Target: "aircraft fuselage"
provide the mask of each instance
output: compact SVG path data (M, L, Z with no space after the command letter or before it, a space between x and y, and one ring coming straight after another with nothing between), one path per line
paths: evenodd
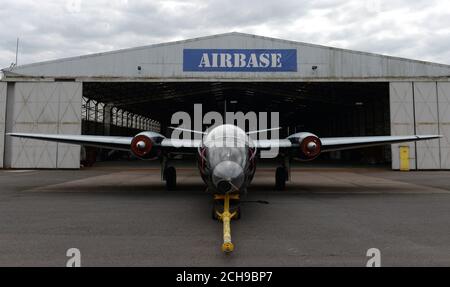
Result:
M246 189L253 177L255 170L255 149L251 140L245 132L237 126L231 125L221 125L207 133L199 150L198 158L199 160L199 168L202 178L208 186L213 192L222 194L230 192L238 192Z

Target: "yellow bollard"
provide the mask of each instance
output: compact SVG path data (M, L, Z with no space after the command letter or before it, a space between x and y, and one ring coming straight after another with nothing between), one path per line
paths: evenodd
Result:
M408 171L410 170L409 161L409 146L400 146L400 170L403 171Z

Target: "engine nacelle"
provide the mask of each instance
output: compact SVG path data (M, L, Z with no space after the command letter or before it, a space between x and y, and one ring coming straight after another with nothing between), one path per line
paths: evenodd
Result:
M320 155L322 145L320 139L315 135L311 133L303 132L302 133L298 133L289 137L295 144L296 141L299 145L298 153L296 154L300 160L307 161L312 160L316 158Z
M155 140L152 136L152 133L145 133L145 132L137 135L132 139L131 146L131 150L133 154L134 155L140 158L145 159L155 159L158 157L159 153L157 149L155 147Z

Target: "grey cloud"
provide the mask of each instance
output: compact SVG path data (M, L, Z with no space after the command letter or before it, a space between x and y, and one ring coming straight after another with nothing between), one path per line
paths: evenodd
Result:
M21 37L20 63L33 62L57 58L163 42L232 31L237 31L325 45L336 45L345 48L439 62L450 63L450 29L450 5L443 1L369 0L362 1L330 0L311 0L247 1L237 0L221 1L217 0L167 1L99 0L95 1L81 0L44 0L40 1L6 0L0 7L0 26L5 28L0 30L0 67L8 66L14 59L15 43L16 37Z

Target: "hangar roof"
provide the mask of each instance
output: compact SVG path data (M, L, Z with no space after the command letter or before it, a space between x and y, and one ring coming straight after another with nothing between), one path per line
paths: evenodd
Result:
M422 78L437 78L445 80L450 79L450 65L446 65L362 52L271 38L247 34L234 32L186 40L127 49L18 66L10 69L4 69L5 80L13 81L18 78L49 78L72 79L84 81L248 81L361 81L373 80L377 81L404 80ZM204 61L202 52L213 53L245 53L255 51L257 58L266 52L282 53L294 51L295 58L290 58L289 62L291 69L261 69L263 62L258 69L243 69L230 68L216 69L195 69L199 65L189 66L190 54L185 54L187 50L194 51L192 57L199 56L196 60ZM274 60L268 66L275 65L276 59L267 54L267 61ZM239 59L235 62L230 57L229 62L238 63ZM252 55L246 54L249 60Z

